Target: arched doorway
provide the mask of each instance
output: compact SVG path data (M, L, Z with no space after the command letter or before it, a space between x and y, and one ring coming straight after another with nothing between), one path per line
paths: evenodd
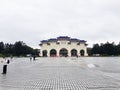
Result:
M44 50L42 51L43 57L47 57L47 50Z
M57 51L55 49L51 49L50 52L50 56L52 57L56 57L57 55Z
M76 49L72 49L71 52L71 56L74 56L72 57L77 56L77 50Z
M59 53L59 55L63 57L67 57L68 55L68 50L64 48L62 48Z
M85 51L83 50L81 50L80 53L81 56L84 56Z

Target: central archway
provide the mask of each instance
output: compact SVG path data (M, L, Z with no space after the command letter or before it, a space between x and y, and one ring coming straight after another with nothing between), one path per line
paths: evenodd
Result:
M68 50L64 48L62 48L61 50L60 48L59 55L63 57L67 57L68 55Z
M71 56L74 56L72 57L77 56L77 50L76 49L72 49L71 52Z
M51 49L50 52L50 56L52 57L56 57L57 55L57 51L55 49Z

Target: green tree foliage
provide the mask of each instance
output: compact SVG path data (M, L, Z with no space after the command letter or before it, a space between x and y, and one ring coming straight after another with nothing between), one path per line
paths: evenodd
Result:
M5 44L4 45L4 51L3 49L2 54L12 54L13 52L13 44L7 44L9 43Z
M19 41L15 43L13 48L14 52L15 55L18 56L22 55L31 54L33 51L33 49L25 44L23 41Z
M15 42L15 44L7 44L9 43L4 44L3 42L0 42L0 54L8 56L12 55L17 56L26 56L27 54L31 54L38 55L39 51L38 53L38 49L34 49L28 46L22 41L19 41Z
M0 52L1 54L4 49L4 43L2 42L0 42Z
M92 50L93 53L95 54L99 54L100 52L100 48L99 44L94 44Z
M105 55L109 55L107 56L111 55L109 56L114 55L120 55L120 44L116 45L113 43L115 42L111 43L107 42L107 43L99 45L100 44L94 44L92 50L91 49L92 54L96 54Z
M34 49L32 53L32 55L39 56L40 51L38 50L40 49Z

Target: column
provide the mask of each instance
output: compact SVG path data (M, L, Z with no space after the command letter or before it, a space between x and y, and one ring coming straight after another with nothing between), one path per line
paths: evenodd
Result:
M57 51L57 55L59 58L59 50L55 50Z
M71 52L72 51L68 50L68 56L71 57Z

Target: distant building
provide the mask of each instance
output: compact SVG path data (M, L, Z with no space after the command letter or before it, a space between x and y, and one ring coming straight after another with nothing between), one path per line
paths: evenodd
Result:
M42 40L40 44L39 44L41 48L40 56L47 57L47 56L50 57L48 56L54 57L59 56L63 57L61 56L65 57L70 56L88 56L87 51L87 45L85 40L80 40L75 38L71 38L67 36L60 36L60 37L48 39L49 40Z

